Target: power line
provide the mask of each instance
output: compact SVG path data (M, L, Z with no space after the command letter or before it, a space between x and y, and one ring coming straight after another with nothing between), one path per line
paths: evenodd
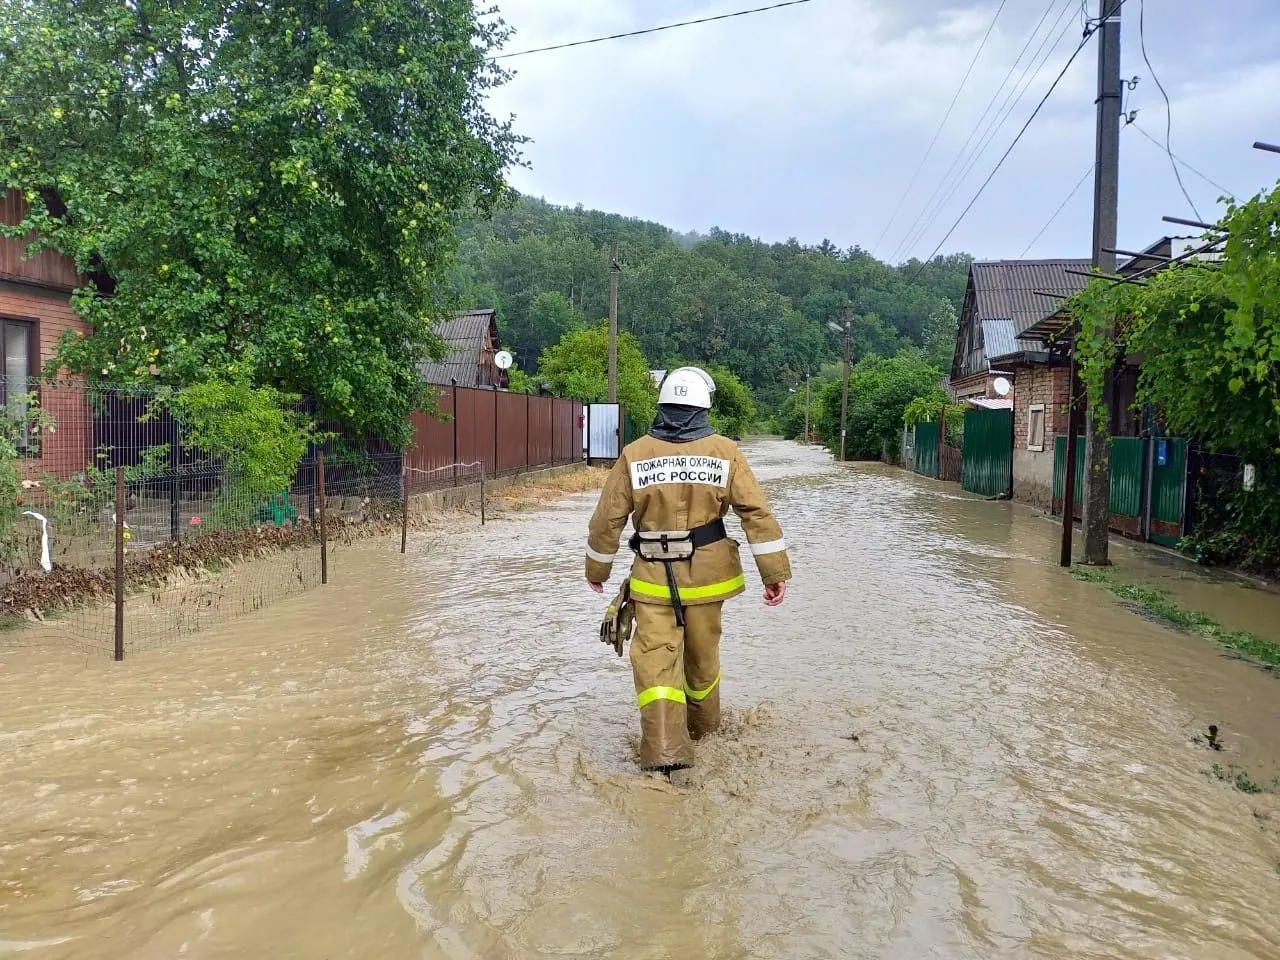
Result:
M1070 12L1074 0L1067 1L1014 82L1002 84L1002 88L1008 88L1004 98L983 127L983 120L987 117L980 118L974 132L981 128L977 143L972 150L957 157L959 172L951 179L950 170L896 252L904 256L925 238L938 218L951 202L987 150L1066 37L1070 29L1070 21L1061 31L1049 52L1041 58L1041 54L1063 20ZM1052 10L1052 2L1024 49L1024 53L1039 33L1039 28ZM992 102L999 100L1002 90L997 90ZM1021 54L1010 71L1010 76L1021 60Z
M699 25L773 11L808 3L813 0L785 0L774 4L739 11L610 35L513 52L494 55L486 60L495 61L535 54L555 51L663 32L690 26Z
M1168 152L1172 159L1203 180L1207 183L1220 191L1225 195L1234 198L1240 194L1218 183L1190 164L1170 151L1154 137L1146 131L1135 120L1128 123L1146 139L1163 152Z
M933 137L887 223L871 248L873 254L891 228L932 152L966 85L1008 0L1002 0L987 29Z
M1096 168L1096 163L1093 163L1047 221L1022 252L1019 258L1025 258L1027 254L1035 245L1049 228L1057 219L1093 173Z
M951 202L1015 111L1055 54L1070 31L1071 23L1069 19L1051 48L1039 61L1033 74L1030 61L985 130L981 140L927 221L911 240L905 252L909 252L918 243L925 238L937 219ZM1033 55L1033 59L1041 54L1053 33L1066 15L1070 12L1071 4L1069 0L1050 30L1045 36Z
M1184 183L1171 147L1172 116L1171 100L1148 55L1145 40L1145 0L1140 0L1139 17L1139 29L1140 45L1143 58L1166 104L1166 136L1164 148L1167 154L1179 187L1197 219L1202 218Z
M917 274L938 252L964 220L985 191L1014 149L1020 141L1087 44L1093 35L1091 31L1077 47L1029 117L984 182L950 228L927 258L923 260ZM1122 7L1125 0L1121 0Z
M966 158L971 143L998 100L1001 94L1055 6L1056 0L1050 0L1044 12L1028 37L1022 49L997 88L963 144L916 218L908 228L891 255L890 260L896 260L904 248L909 246L908 241L915 236L918 227L922 223L954 171Z

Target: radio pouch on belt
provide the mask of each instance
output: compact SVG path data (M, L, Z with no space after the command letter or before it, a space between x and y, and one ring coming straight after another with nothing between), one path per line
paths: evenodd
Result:
M684 611L673 566L673 562L690 560L698 547L706 546L728 537L723 521L719 519L687 531L636 531L630 539L629 546L639 556L646 561L662 563L665 571L668 587L677 625L681 627L685 625Z

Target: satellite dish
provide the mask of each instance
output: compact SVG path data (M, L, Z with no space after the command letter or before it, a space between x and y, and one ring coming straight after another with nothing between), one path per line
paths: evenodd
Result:
M509 369L513 364L513 356L507 351L503 350L498 352L494 358L494 362L497 367L502 370Z
M1012 390L1012 386L1009 380L1003 377L997 377L993 383L993 389L999 397L1007 397Z

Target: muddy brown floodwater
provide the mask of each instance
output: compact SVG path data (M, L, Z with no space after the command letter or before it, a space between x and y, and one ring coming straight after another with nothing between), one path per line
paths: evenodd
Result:
M796 581L784 607L767 612L756 591L730 605L724 654L727 731L701 746L693 781L683 792L633 774L636 722L629 670L595 639L601 602L581 584L581 557L592 496L449 536L420 536L403 559L388 540L337 553L335 585L120 664L31 644L0 648L0 957L53 958L671 958L1278 958L1280 950L1280 805L1273 794L1247 795L1205 771L1235 763L1260 781L1280 774L1280 680L1196 640L1147 622L1052 566L1054 527L1019 506L981 502L884 466L837 467L818 451L765 441L749 448L793 545ZM1226 748L1218 754L1193 740L1210 722L1220 725Z

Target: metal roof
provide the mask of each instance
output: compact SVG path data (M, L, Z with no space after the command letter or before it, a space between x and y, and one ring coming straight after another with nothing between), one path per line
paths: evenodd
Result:
M1009 319L993 319L989 318L980 320L983 337L983 348L984 354L989 360L1009 355L1018 351L1018 347L1015 339L1013 321Z
M478 372L487 332L492 335L494 350L500 347L497 334L495 310L490 309L465 312L441 323L435 332L445 343L445 355L441 361L426 361L419 366L424 382L449 386L455 379L458 386L471 387L478 386Z
M1091 263L1086 259L1053 259L1045 260L979 261L972 263L971 272L975 296L976 320L1002 319L1011 321L1014 336L1018 337L1036 322L1058 310L1063 299L1083 290L1088 281L1087 277L1066 272L1070 270L1088 271ZM983 350L989 361L1020 351L1038 349L1035 343L1018 340L1012 349L1002 353L988 347Z
M965 402L977 408L992 410L1013 410L1013 400L1010 398L995 398L971 397L966 399Z

